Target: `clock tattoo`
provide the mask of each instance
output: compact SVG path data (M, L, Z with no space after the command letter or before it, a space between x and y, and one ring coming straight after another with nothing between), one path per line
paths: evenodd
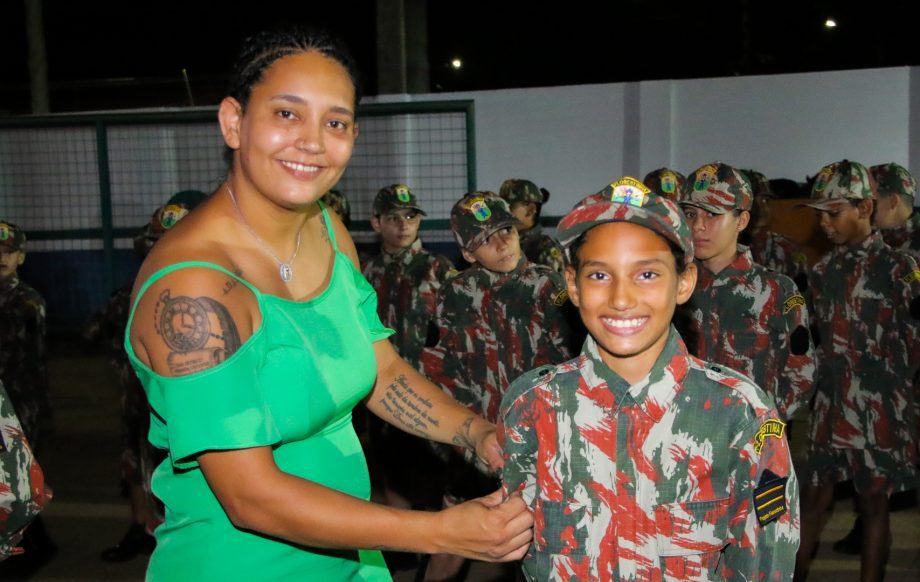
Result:
M206 359L214 364L224 360L238 350L241 345L239 333L227 308L219 302L208 297L193 298L185 296L172 297L169 288L160 294L155 315L156 331L175 355L197 353L203 357L205 353L210 354Z

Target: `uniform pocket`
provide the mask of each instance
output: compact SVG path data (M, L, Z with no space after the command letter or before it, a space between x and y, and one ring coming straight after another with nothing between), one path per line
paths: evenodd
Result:
M590 574L587 549L593 540L590 539L594 517L594 512L590 506L583 504L537 500L537 520L535 532L536 562L536 580L579 580L584 581L594 579Z
M729 518L730 498L716 500L665 504L657 506L655 510L655 519L657 532L658 550L664 580L708 580L716 576L720 563L723 549L734 541L729 531Z

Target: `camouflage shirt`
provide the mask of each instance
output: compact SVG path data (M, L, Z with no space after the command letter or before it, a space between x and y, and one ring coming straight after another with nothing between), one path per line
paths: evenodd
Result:
M410 247L396 254L384 252L367 262L363 270L364 275L378 294L378 314L384 325L396 331L390 339L399 354L417 369L420 355L425 343L429 322L434 319L437 306L439 289L454 267L446 257L433 255L424 249L420 239L416 239Z
M814 443L840 448L879 448L896 452L908 450L915 436L917 423L914 398L911 387L911 375L920 361L920 339L918 335L920 311L920 271L911 256L893 250L884 243L880 234L874 232L856 247L836 246L815 265L811 274L810 290L819 340L815 398L810 437Z
M761 228L751 232L749 247L753 261L771 270L784 275L792 279L803 293L807 290L807 277L808 269L807 258L796 243L786 237L767 228Z
M0 283L0 380L4 384L24 430L34 449L38 447L41 423L50 419L51 411L49 397L45 342L46 329L45 318L45 301L38 292L14 276L6 281Z
M21 539L24 529L38 514L51 498L51 490L45 486L43 472L33 455L16 414L2 383L0 383L0 561L13 554Z
M746 375L773 398L783 420L791 418L795 411L811 399L815 367L814 352L808 328L809 319L805 300L790 278L771 271L753 261L747 248L739 244L736 258L716 275L698 262L697 286L687 307L691 314L690 328L695 340L696 355L702 359L731 368Z
M565 255L561 246L555 239L543 233L541 225L537 225L519 234L521 250L530 262L546 266L559 273L563 273L565 266Z
M564 361L572 356L568 346L570 330L562 308L569 300L562 276L545 266L532 264L522 257L520 264L510 273L499 273L474 265L449 281L442 291L436 318L439 339L435 347L425 348L422 358L422 371L460 402L493 422L497 420L501 396L511 381L533 367Z
M791 578L799 539L798 489L782 424L767 396L743 376L690 356L678 333L672 328L666 345L647 378L631 386L602 362L595 340L589 337L580 356L564 364L536 369L514 381L503 401L499 438L505 454L503 481L507 492L520 490L534 512L534 540L523 564L529 580L613 581L682 580L778 580Z
M886 243L894 249L911 254L918 261L920 261L920 210L915 209L913 214L909 218L903 228L895 229L888 229L880 231Z

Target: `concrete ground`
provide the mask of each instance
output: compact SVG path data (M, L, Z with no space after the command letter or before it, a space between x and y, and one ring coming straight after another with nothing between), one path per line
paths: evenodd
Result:
M49 534L58 546L58 552L41 567L25 573L15 566L16 557L0 564L0 580L73 581L118 580L143 580L147 558L141 557L122 564L108 564L99 559L100 552L120 539L130 522L127 501L119 496L118 457L119 453L118 395L114 377L99 350L72 339L52 342L50 366L53 404L55 410L54 431L37 455L56 496L43 514ZM811 580L845 582L858 580L859 558L832 553L830 545L848 531L854 517L849 500L840 499L823 530L821 546L812 570ZM893 539L887 577L888 582L920 582L920 510L914 507L892 513ZM470 568L469 581L488 581L499 577L501 572L497 566L479 563ZM411 582L415 573L404 569L393 576L397 582Z

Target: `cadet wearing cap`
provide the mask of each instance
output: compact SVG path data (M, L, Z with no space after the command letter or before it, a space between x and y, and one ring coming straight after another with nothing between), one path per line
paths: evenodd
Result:
M327 207L333 210L339 216L346 228L350 228L350 203L343 193L337 190L332 189L321 198L321 202Z
M569 255L566 276L569 292L590 334L579 357L565 363L536 369L515 380L502 402L500 434L505 457L503 480L508 493L520 490L535 514L534 541L523 564L527 579L630 580L720 579L775 580L790 578L797 541L797 488L781 420L768 396L740 373L693 358L670 322L676 305L690 298L696 277L690 228L675 203L651 191L638 180L627 177L584 199L559 223L559 236Z
M912 489L916 483L915 473L917 420L915 395L911 383L911 373L920 362L920 271L911 256L892 250L870 226L873 203L868 169L858 163L845 160L823 167L814 182L811 199L806 205L818 210L820 226L835 247L812 268L809 288L818 336L818 366L813 411L810 421L807 469L803 483L803 533L797 575L804 576L821 527L823 513L832 500L834 483L851 479L856 490L867 535L863 538L862 573L880 579L884 570L888 525L888 497L894 492Z
M42 424L51 420L45 341L46 329L46 305L42 296L34 289L19 279L18 268L24 263L26 256L26 236L22 228L13 223L0 220L0 380L5 386L27 437L34 451L40 448Z
M915 259L920 260L920 214L915 207L917 186L916 180L908 170L894 162L870 167L869 171L875 183L877 198L873 225L880 229L885 243L897 250L911 254Z
M662 196L676 202L681 198L686 186L686 180L685 176L678 172L669 168L663 167L648 173L643 180L644 185L660 196Z
M782 420L786 421L811 398L815 363L813 349L808 329L809 319L805 300L791 279L755 263L748 248L738 243L739 236L748 224L753 197L750 184L742 174L727 164L716 162L702 167L691 174L688 196L680 203L692 231L699 275L696 288L686 308L691 315L690 333L694 333L696 356L738 370L751 378L774 399Z
M516 227L519 233L521 249L530 262L547 266L561 274L564 268L564 256L562 248L556 240L542 231L540 220L542 205L549 199L549 192L539 188L532 181L521 179L507 179L502 184L498 195L509 204L510 211L518 220Z

